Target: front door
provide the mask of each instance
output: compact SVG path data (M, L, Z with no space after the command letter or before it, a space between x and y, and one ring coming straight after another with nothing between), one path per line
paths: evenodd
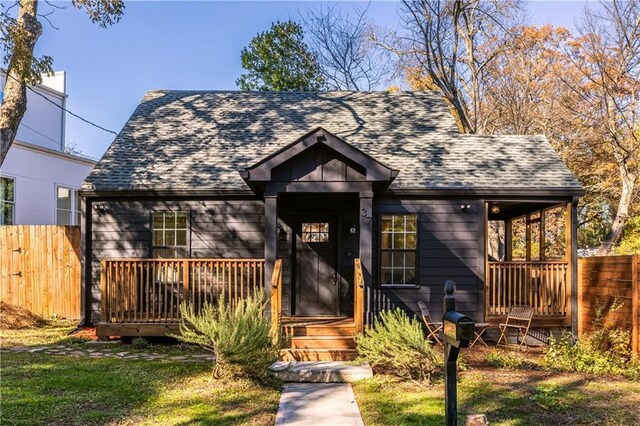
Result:
M339 313L339 283L337 271L337 232L335 219L330 216L305 216L296 221L295 252L295 304L294 309L295 315L306 316L333 316Z

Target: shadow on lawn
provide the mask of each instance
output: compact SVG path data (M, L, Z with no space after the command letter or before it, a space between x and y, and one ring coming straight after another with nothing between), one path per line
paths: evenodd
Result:
M211 363L184 363L170 360L158 361L127 360L110 358L94 359L84 356L55 355L23 352L3 352L1 361L2 367L0 425L23 424L79 425L96 424L205 424L228 425L272 422L276 412L279 395L279 382L261 385L251 381L230 379L224 382L211 380ZM84 345L81 341L62 336L47 341L46 345ZM26 346L41 346L42 342L36 340Z

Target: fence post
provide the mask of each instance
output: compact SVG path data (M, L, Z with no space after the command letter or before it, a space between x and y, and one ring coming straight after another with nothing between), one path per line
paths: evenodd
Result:
M578 319L577 317L578 323L577 322L578 332L578 337L582 336L584 329L583 306L583 300L584 296L583 292L584 290L583 285L584 275L583 277L584 272L583 268L585 259L578 259L577 284L578 288L577 293L578 291Z
M100 261L100 278L101 300L100 304L101 306L100 312L101 314L101 321L106 322L108 317L107 313L108 305L107 285L106 270L106 262L104 259Z

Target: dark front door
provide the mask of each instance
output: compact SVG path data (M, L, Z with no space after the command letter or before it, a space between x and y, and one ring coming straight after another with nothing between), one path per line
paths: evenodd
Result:
M339 282L337 274L337 232L335 219L330 216L306 216L300 218L296 223L295 274L295 315L308 316L318 316L339 315Z

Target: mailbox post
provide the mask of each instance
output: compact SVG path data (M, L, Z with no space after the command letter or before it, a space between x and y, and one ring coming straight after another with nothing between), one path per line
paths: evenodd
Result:
M474 335L474 322L471 318L456 311L455 310L455 298L453 294L455 289L455 283L449 279L445 284L443 327L444 340L445 374L445 418L447 426L457 426L457 361L460 349L468 346Z

